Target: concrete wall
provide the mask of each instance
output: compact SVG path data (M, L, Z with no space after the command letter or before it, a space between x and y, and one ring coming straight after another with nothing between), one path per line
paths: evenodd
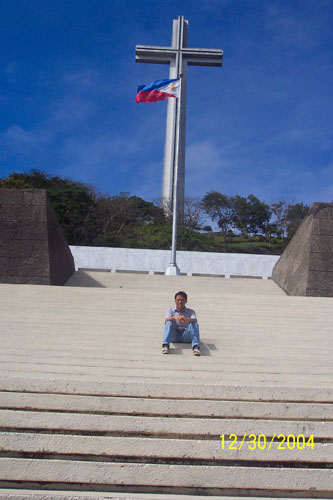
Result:
M309 213L300 226L276 265L273 272L273 279L287 293L291 295L308 296L329 297L333 297L333 203L320 203L318 202L313 204Z
M61 285L65 283L74 271L74 261L58 221L49 201L45 190L35 189L0 189L0 283L7 283L53 285Z
M177 254L177 263L182 273L191 274L203 274L233 276L249 276L266 278L271 277L273 268L280 256L221 253L179 251ZM71 246L70 248L74 258L76 269L81 268L89 269L122 270L157 272L165 272L170 262L171 252L163 250L129 249L119 248L97 247Z

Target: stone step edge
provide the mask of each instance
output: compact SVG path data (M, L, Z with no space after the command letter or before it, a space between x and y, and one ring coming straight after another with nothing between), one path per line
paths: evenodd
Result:
M244 441L240 450L241 438L236 442L226 439L222 450L222 440L218 438L207 440L194 439L190 440L181 439L129 437L117 437L69 435L49 434L37 433L3 432L0 436L0 451L3 456L15 456L27 454L34 454L40 458L60 458L60 455L70 457L75 460L88 459L93 461L97 458L106 461L115 460L129 462L134 461L157 460L162 459L166 461L179 460L187 461L191 460L207 462L260 462L269 463L278 462L286 464L290 462L297 463L320 464L325 465L333 462L333 443L321 443L315 442L313 448L305 446L302 450L296 447L291 451L284 441L284 449L280 450L279 446L282 441L271 443L267 440L265 450L257 448L253 450L248 447L254 445L249 441Z
M103 492L95 492L52 490L41 490L11 489L0 489L0 500L201 500L199 499L211 500L277 500L276 497L267 496L263 497L243 496L222 496L216 496L188 495L159 494L141 493ZM290 500L290 497L279 497L279 500ZM298 500L309 500L309 497L305 498L301 498L297 497Z
M70 395L29 392L20 392L0 391L0 409L43 411L55 411L100 414L124 415L167 416L214 418L254 418L272 420L278 420L282 419L304 421L333 420L333 404L326 403L268 402L248 401L206 400L202 405L202 400L186 399L140 398L117 396Z
M333 478L332 469L284 468L247 467L229 466L224 467L216 466L170 465L128 463L84 462L77 462L64 460L21 459L13 458L0 458L1 486L6 482L11 482L14 487L17 482L40 483L55 483L62 485L70 484L75 485L80 484L89 486L98 485L101 489L105 484L109 489L113 486L121 487L150 488L154 488L159 493L174 487L174 494L182 491L195 493L197 489L209 491L214 494L214 490L222 491L239 490L265 491L267 494L281 492L308 492L333 493Z
M185 366L181 368L177 367L165 366L161 364L155 367L147 366L111 366L90 366L86 366L78 364L58 364L54 361L50 363L22 362L21 361L9 362L5 361L0 363L3 372L9 374L13 372L16 373L29 374L27 373L60 375L65 374L72 376L76 376L131 377L142 377L149 380L152 377L163 377L167 372L167 377L175 381L180 378L187 380L195 375L200 377L204 380L210 381L225 377L241 378L245 376L245 368L243 373L239 375L239 369L224 367L226 371L218 370L214 370L208 371L207 365L201 364L199 370L195 370L196 364L191 371ZM278 376L281 378L291 376L294 380L301 379L306 379L315 380L317 376L322 380L333 381L333 369L331 374L329 368L318 369L315 367L308 366L307 373L302 373L303 368L290 370L287 375L282 373L282 369ZM263 367L254 366L246 368L246 372L253 378L258 377L277 378L276 374L271 374L267 373L267 368ZM193 357L192 352L190 354L191 360Z
M0 428L6 432L32 432L36 430L40 432L51 431L55 434L87 434L118 436L148 436L190 439L208 439L219 438L221 434L228 435L234 434L239 437L253 434L257 436L263 434L272 440L280 435L304 435L308 439L312 434L317 442L331 442L333 434L333 421L329 422L278 421L272 421L253 419L218 419L165 417L117 416L69 413L57 412L35 412L12 410L0 410Z
M209 384L205 385L174 383L171 388L168 383L131 382L115 382L111 381L105 382L97 380L87 381L71 379L45 380L37 378L16 377L2 376L0 380L0 391L21 392L29 392L58 394L136 397L178 399L247 401L274 402L310 402L333 403L333 389L329 387L275 386L252 386Z
M3 376L8 378L12 376L24 379L28 377L32 377L36 380L51 380L55 383L62 383L64 379L68 382L72 381L75 383L94 383L98 384L103 383L112 386L117 383L120 384L139 383L149 386L152 384L156 386L174 388L178 385L179 389L187 384L187 388L195 394L196 392L196 386L192 382L196 376L192 374L179 378L174 373L171 381L169 375L162 372L152 371L148 373L135 373L131 372L106 374L101 373L87 374L71 373L51 371L44 371L32 372L26 368L26 371L9 370L3 372ZM324 389L331 390L332 386L332 376L326 375L297 374L297 376L283 373L277 374L265 373L267 374L259 373L252 374L248 372L244 373L230 373L227 372L218 377L214 373L209 376L200 377L197 373L196 377L200 379L202 385L206 381L207 386L198 386L198 390L202 393L195 399L212 399L211 397L205 398L205 393L204 388L215 383L220 379L221 384L215 386L215 388L227 385L237 387L246 383L250 380L253 386L265 388L269 387L271 388L276 387L278 391L282 386L286 389L307 385L315 389ZM199 362L197 357L193 363ZM193 354L189 354L193 361ZM172 398L171 388L169 392Z

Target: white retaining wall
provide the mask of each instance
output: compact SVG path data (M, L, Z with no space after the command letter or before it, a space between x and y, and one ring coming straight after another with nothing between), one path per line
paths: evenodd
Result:
M194 274L203 274L231 276L249 276L267 278L271 277L273 268L280 256L227 253L193 252L187 251L177 251L177 264L181 272L189 275ZM80 268L89 269L101 269L113 271L144 271L152 273L165 271L170 263L171 251L163 250L135 249L100 247L70 246L74 259L76 270Z

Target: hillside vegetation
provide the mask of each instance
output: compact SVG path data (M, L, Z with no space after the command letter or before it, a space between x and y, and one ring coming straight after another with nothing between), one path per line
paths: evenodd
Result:
M105 246L131 248L170 249L171 245L172 225L172 218L165 215L165 210L156 204L125 192L115 195L97 193L96 187L73 180L51 175L37 170L31 170L25 173L13 172L6 178L0 179L0 187L16 189L33 188L46 189L69 245ZM194 251L281 254L286 245L309 210L303 203L291 204L282 201L269 205L251 194L246 198L239 195L231 196L214 191L205 194L202 199L186 199L183 220L179 221L177 249ZM218 231L212 230L212 226L218 227Z

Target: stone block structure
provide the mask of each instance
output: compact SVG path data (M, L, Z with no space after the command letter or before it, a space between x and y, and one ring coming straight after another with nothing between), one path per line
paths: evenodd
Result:
M55 285L63 285L75 270L74 260L45 190L35 189L0 189L0 283Z
M304 220L300 226L279 260L274 267L272 277L275 282L289 295L308 296L329 297L333 297L333 203L314 203L311 208L309 214Z

